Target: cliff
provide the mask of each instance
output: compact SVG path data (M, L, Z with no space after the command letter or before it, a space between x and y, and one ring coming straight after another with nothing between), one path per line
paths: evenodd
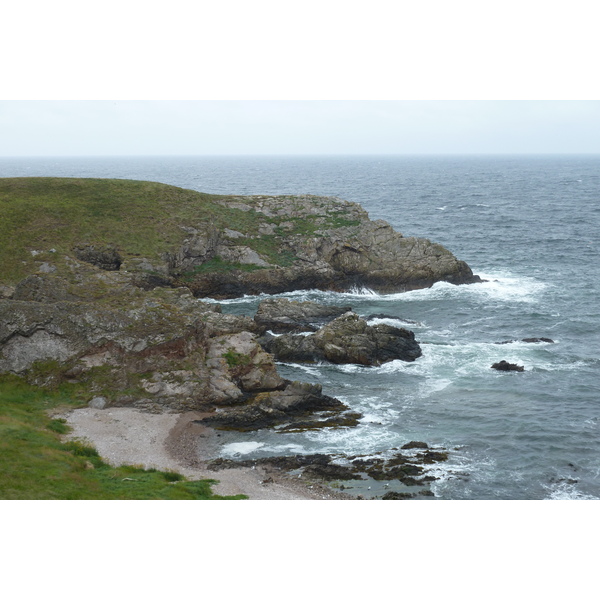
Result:
M246 294L279 293L300 289L345 290L366 287L386 294L432 286L437 280L459 284L477 281L470 268L444 248L423 238L405 237L384 221L371 221L360 205L338 199L313 196L259 196L245 197L210 195L156 183L119 180L44 178L0 179L0 237L4 240L0 250L0 284L11 285L36 272L67 274L67 262L74 259L94 264L100 268L136 274L135 284L146 289L157 287L186 287L197 297L228 298Z
M426 287L441 280L458 284L476 281L469 267L442 247L427 240L403 237L383 221L372 221L359 205L333 198L310 196L278 197L242 197L207 195L162 184L117 180L37 178L0 179L0 373L16 374L34 385L53 386L69 384L73 395L95 405L130 405L154 411L201 410L216 413L206 422L242 430L302 422L306 427L354 425L360 417L337 400L323 394L320 386L283 379L276 370L274 355L287 360L346 362L368 365L393 360L416 360L421 352L412 332L387 326L370 327L347 307L325 309L284 300L263 303L255 318L222 314L219 304L201 300L309 288L343 291L355 286L390 292ZM275 340L268 337L266 323L277 323L291 332L296 326L314 333L297 341L292 332ZM306 416L325 412L308 423Z

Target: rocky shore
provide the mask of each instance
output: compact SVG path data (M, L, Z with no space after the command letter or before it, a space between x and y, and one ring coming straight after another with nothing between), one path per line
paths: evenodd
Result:
M309 363L323 361L339 364L379 365L392 360L417 361L422 352L412 331L387 325L370 325L348 306L326 306L277 298L262 300L255 315L225 315L215 300L249 294L270 294L312 288L338 291L366 287L383 292L398 292L430 286L439 280L457 284L478 282L468 266L445 249L424 239L405 238L383 221L372 221L359 205L335 199L310 196L286 197L211 197L155 184L157 204L177 193L184 199L155 227L167 229L170 218L176 225L169 236L170 249L165 250L164 239L142 253L128 247L129 242L96 221L101 240L82 232L81 224L63 221L58 236L23 236L11 270L0 274L0 373L16 374L36 386L72 385L73 394L91 407L70 415L69 422L103 452L118 423L105 415L126 414L129 425L166 421L170 448L178 448L179 465L186 451L197 461L193 448L182 452L176 433L188 440L193 431L228 429L243 432L269 427L282 432L327 427L355 427L363 416L324 392L319 385L284 379L277 372L276 361ZM372 458L327 456L287 457L244 464L213 461L202 465L202 473L242 468L261 473L261 491L269 478L308 477L317 488L329 481L396 481L402 488L399 499L416 495L405 488L427 484L423 463L447 459L447 454L424 447L419 455L405 456L406 450L394 449L390 455ZM38 196L43 210L40 181L5 180L0 185L0 199L17 202L29 184L28 208ZM58 180L65 189L76 186L75 203L93 202L98 180ZM197 416L186 421L185 435L174 425L175 414ZM143 454L113 458L147 463ZM87 428L77 422L85 414L90 415ZM107 426L92 432L94 420ZM57 182L47 183L46 196ZM121 188L112 181L112 193Z

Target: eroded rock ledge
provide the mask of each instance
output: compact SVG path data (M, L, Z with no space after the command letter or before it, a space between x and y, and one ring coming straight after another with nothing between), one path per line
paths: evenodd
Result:
M313 363L327 361L336 364L378 365L393 360L413 361L423 353L415 339L414 333L406 329L382 324L371 326L354 312L349 311L331 321L313 334L302 336L291 334L285 334L274 336L268 333L259 340L263 348L274 356L276 360L284 362Z

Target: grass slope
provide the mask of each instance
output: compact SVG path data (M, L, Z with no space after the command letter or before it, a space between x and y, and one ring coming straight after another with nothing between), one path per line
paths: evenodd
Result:
M48 390L28 385L16 376L6 375L0 377L0 499L36 500L43 499L120 499L240 499L246 496L225 497L213 495L210 487L213 480L187 481L178 473L147 470L134 466L112 467L103 462L94 448L76 440L61 442L61 435L70 430L63 420L50 418L46 411L60 407L69 408L78 404L65 389Z
M0 281L14 284L32 271L34 263L31 251L47 251L54 249L57 255L71 253L74 244L113 244L124 257L137 256L156 258L166 251L175 250L188 234L179 226L203 227L211 225L218 228L228 227L251 233L258 228L256 213L223 206L215 201L225 197L206 194L158 183L125 180L103 179L39 178L0 178Z

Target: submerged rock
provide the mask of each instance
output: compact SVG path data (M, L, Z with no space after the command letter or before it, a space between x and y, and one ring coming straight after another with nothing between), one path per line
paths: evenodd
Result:
M428 449L429 447L427 443L423 442L416 441L412 441L404 445L400 448L403 449Z
M367 485L373 498L390 499L405 499L434 496L433 492L427 488L427 484L436 481L437 477L427 473L427 468L422 465L432 464L423 454L411 455L398 452L390 456L386 453L379 452L366 456L348 456L341 454L322 454L279 456L239 460L219 458L208 461L207 468L215 471L243 466L252 468L261 467L273 474L284 472L307 483L326 483L347 493L358 485L357 491L364 491ZM443 451L435 451L435 462L447 460L447 453ZM407 492L407 488L419 490L412 493ZM362 494L354 497L361 500Z
M513 343L516 341L520 341L526 343L556 343L552 339L544 337L534 337L530 338L524 338L520 340L510 340L497 343L501 345Z
M409 493L405 493L390 491L383 495L382 500L405 500L410 499L414 497L414 495Z

